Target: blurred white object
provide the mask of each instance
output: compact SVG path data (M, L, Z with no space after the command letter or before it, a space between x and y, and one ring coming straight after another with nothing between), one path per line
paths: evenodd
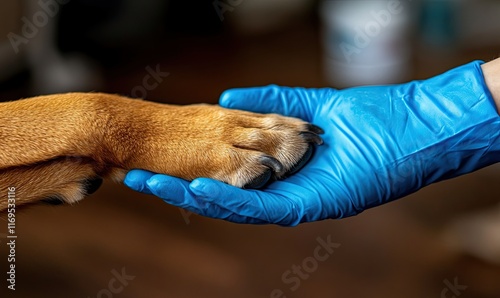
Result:
M445 230L443 238L446 244L452 249L461 253L466 253L481 259L484 261L500 265L500 204L498 207L468 215L458 219L449 225Z
M410 61L411 51L409 38L411 29L412 18L410 3L399 1L325 1L320 3L320 14L323 24L322 35L324 54L324 70L327 82L337 87L347 87L359 85L388 84L406 81L411 73L411 65Z
M61 56L56 54L49 59L40 61L31 65L32 67L32 85L33 89L36 94L46 94L72 92L78 92L92 91L98 89L102 85L102 80L97 65L82 55Z

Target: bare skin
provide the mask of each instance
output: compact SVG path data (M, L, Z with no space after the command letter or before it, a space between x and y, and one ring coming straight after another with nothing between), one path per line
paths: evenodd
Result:
M496 59L482 65L482 70L484 75L485 81L492 95L500 115L500 58Z

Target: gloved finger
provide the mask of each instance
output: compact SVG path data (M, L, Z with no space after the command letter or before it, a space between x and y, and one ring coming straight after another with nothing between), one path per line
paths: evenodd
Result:
M162 199L169 204L197 213L204 208L202 201L198 200L194 194L189 190L189 181L179 178L160 174L158 174L151 177L146 183L152 194Z
M123 182L128 187L136 191L146 194L152 194L146 184L146 181L156 174L151 172L143 170L135 169L128 172Z
M311 108L308 102L314 90L302 88L298 88L282 87L273 85L263 87L243 88L230 89L223 92L219 101L220 105L227 108L246 110L259 113L275 113L300 118L310 122L311 112Z
M212 179L204 178L196 178L190 185L190 190L199 197L211 203L227 210L242 217L262 222L288 226L294 226L300 223L303 216L304 210L303 206L297 202L276 194L254 190L247 190L238 188Z
M200 215L212 218L221 219L237 223L243 223L262 224L267 222L241 216L219 206L210 203L202 198L195 195L189 188L189 181L170 176L158 174L153 176L147 181L147 185L151 192L153 194L162 199L167 203L177 207L179 207Z

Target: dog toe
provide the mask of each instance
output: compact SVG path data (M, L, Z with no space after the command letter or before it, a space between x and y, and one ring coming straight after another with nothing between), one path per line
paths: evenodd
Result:
M285 174L282 178L284 178L290 176L294 174L304 167L308 162L312 156L314 152L314 146L310 143L307 150L298 162L293 165Z

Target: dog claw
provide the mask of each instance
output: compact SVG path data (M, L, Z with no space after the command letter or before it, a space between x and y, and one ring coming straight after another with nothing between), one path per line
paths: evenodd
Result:
M274 175L274 173L280 173L284 172L284 167L280 161L273 157L269 156L263 156L260 160L261 164L268 167L264 173L260 175L250 182L246 184L243 188L248 189L258 189L264 187L271 179Z
M85 180L83 184L84 190L85 195L89 195L94 193L95 192L99 189L103 182L103 179L99 177L96 177L91 179Z
M323 144L323 140L320 136L313 132L301 132L300 135L302 135L307 142L314 143L317 145L321 145Z
M284 167L281 162L276 159L276 158L269 156L263 156L260 160L261 163L266 166L273 170L276 173L281 173L284 171Z
M313 124L308 124L307 127L308 131L309 131L316 134L324 134L324 130L321 128Z

